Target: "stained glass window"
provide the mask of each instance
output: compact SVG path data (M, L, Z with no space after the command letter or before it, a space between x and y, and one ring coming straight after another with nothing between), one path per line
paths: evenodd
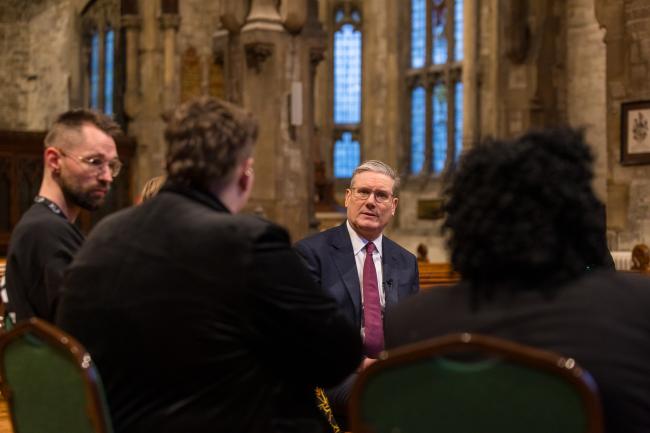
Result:
M359 165L360 157L360 146L358 141L352 139L352 132L344 132L339 140L336 141L334 147L334 176L337 178L350 178L355 168Z
M334 35L334 122L347 124L360 122L361 102L361 32L357 30L350 24L345 24Z
M440 174L448 165L448 158L457 157L462 149L463 97L462 70L463 48L463 0L411 0L411 59L408 73L410 100L410 145L410 169L413 174L427 173Z
M454 60L459 61L463 59L463 16L463 0L455 0L454 5Z
M425 109L426 105L426 92L424 87L417 87L412 91L411 98L411 171L415 174L420 173L423 167L426 141L426 113Z
M432 54L433 64L444 64L447 60L448 57L447 52L447 37L445 33L446 8L441 8L439 9L433 9L432 14L432 29L433 33Z
M351 138L358 135L361 121L362 58L362 35L360 28L362 17L358 10L340 9L335 13L335 30L333 40L333 116L334 126L339 137L334 144L333 157L334 175L338 178L349 178L360 161L360 142Z
M455 85L454 108L454 137L455 153L454 151L455 160L459 160L458 159L462 151L462 135L463 113L463 82L457 81Z
M416 68L422 67L425 63L426 51L426 0L412 0L411 21L412 25L411 32L411 67Z
M105 71L104 94L104 113L109 114L113 114L113 101L114 79L114 30L109 30L105 35Z
M94 109L99 109L99 85L100 77L99 34L95 31L91 37L90 67L90 107Z
M433 115L433 173L439 173L444 169L447 153L447 149L448 145L447 140L447 89L445 83L438 83L434 86L432 102L433 107L432 111Z

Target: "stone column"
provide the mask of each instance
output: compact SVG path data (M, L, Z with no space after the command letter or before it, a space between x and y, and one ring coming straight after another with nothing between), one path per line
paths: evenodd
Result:
M165 110L171 110L178 100L175 90L176 77L175 70L176 42L176 37L180 22L180 18L176 10L175 12L168 11L164 11L160 18L160 24L163 35L163 106Z
M139 15L135 14L127 14L122 15L121 24L125 34L125 53L126 57L125 61L126 65L124 110L128 118L133 118L139 113L141 101L140 96L138 74L138 53L139 47L138 40L141 23Z
M479 136L478 113L478 73L477 69L478 55L478 15L479 7L476 0L465 0L463 5L464 7L463 16L464 26L463 31L464 51L465 55L463 62L462 80L464 88L463 95L463 149L468 149L475 143Z
M135 170L137 182L135 186L137 192L150 177L162 174L165 146L163 137L164 123L161 116L164 110L163 99L163 72L160 25L159 20L162 10L160 0L140 0L138 4L141 27L139 31L134 33L138 40L138 47L131 43L131 48L127 48L127 56L133 56L138 58L137 66L132 66L131 71L127 66L127 75L132 74L127 92L127 112L132 121L127 126L129 135L136 137L138 145ZM139 79L135 79L132 75L139 75Z
M317 20L308 18L308 12L313 9L313 17L317 6L314 0L295 0L283 2L281 8L275 0L252 0L245 22L238 33L237 12L244 8L239 0L231 0L224 5L222 21L228 33L227 38L223 31L217 33L214 40L215 54L226 53L226 88L240 87L241 101L236 101L252 112L260 123L260 131L254 155L256 162L256 182L248 209L261 213L289 229L295 241L305 235L313 218L313 162L311 146L314 140L313 103L313 62L318 56L318 46L324 46L324 35ZM237 52L242 53L246 61L236 62Z

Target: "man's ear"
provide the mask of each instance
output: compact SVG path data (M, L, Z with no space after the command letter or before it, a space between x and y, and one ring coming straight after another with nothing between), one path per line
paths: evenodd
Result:
M348 188L347 190L346 188L346 193L345 197L344 206L347 208L351 199L351 195L352 193L350 188Z
M396 210L399 200L397 197L394 197L393 200L393 202L391 214L392 214L394 217Z
M241 166L238 181L239 186L242 191L246 191L252 188L254 173L253 169L254 159L251 157L247 158Z
M44 151L44 163L45 167L49 169L52 173L57 174L60 172L60 167L61 155L56 148L49 146Z

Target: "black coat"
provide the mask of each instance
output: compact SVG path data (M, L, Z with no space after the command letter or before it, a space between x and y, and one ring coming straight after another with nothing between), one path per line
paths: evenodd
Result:
M537 289L512 282L508 287L497 287L491 298L477 299L466 282L453 287L436 288L412 298L390 311L386 318L386 347L390 348L451 333L466 332L498 336L536 347L553 351L572 358L593 375L599 388L603 404L607 433L650 433L650 278L606 270L587 271L582 277L553 288Z
M159 195L141 205L105 218L90 235L67 273L57 324L79 339L92 355L103 380L116 433L215 432L309 431L309 423L291 425L297 417L315 414L313 387L333 385L357 367L361 354L360 337L339 312L334 301L316 286L290 244L286 230L255 217L231 215L218 199L194 190L167 185Z

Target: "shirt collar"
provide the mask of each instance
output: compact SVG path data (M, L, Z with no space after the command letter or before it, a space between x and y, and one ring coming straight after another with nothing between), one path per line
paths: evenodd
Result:
M346 225L352 244L355 257L360 251L364 249L369 240L363 238L353 229L348 220L346 220ZM383 257L382 250L383 238L383 234L380 234L377 238L372 240L378 253L379 253L380 257Z

